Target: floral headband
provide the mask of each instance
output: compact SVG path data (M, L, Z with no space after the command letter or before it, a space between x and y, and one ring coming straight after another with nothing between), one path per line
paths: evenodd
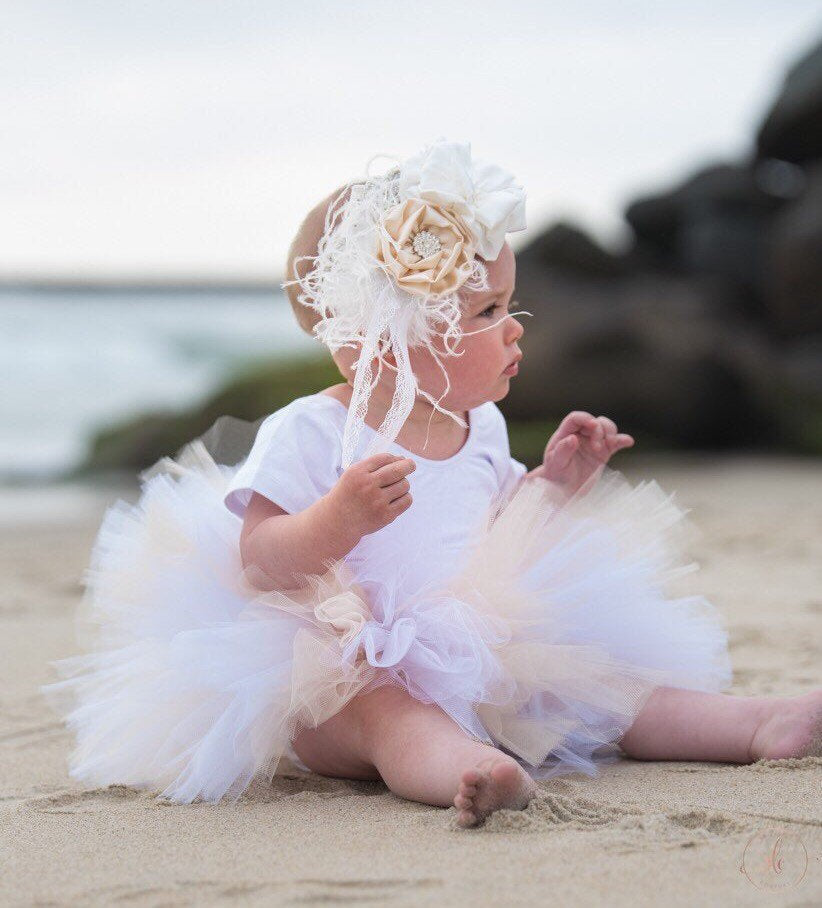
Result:
M282 284L300 286L299 301L322 315L313 331L333 352L344 346L361 346L355 369L354 388L343 438L343 469L351 465L363 426L370 394L384 367L397 369L396 383L391 406L364 457L386 448L395 439L420 393L437 409L465 426L463 418L439 406L439 402L418 386L408 358L408 347L426 346L446 376L445 397L451 384L431 340L440 332L448 354L460 355L452 347L463 335L459 322L462 314L458 290L487 290L487 275L483 261L498 258L508 232L525 229L525 193L510 174L495 165L472 160L469 145L440 141L398 165L386 174L347 184L328 209L323 236L309 273ZM396 368L382 358L392 351ZM373 377L372 363L376 358L380 371Z

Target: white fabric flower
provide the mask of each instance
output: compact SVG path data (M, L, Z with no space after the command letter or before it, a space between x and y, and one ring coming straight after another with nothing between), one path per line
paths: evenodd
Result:
M523 188L515 183L513 175L494 164L485 164L472 160L470 145L440 141L402 163L399 176L399 193L401 199L417 198L437 204L459 215L469 232L476 251L482 258L490 261L497 259L505 240L506 233L522 230L526 227L525 214L525 194Z

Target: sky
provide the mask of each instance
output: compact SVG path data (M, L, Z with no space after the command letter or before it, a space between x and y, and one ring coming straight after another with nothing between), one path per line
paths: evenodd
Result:
M822 36L822 0L680 0L540 2L371 2L277 2L186 0L70 0L0 0L0 103L4 112L0 160L0 276L278 278L290 240L309 207L345 181L360 176L373 154L407 157L438 137L471 143L473 154L512 171L528 193L528 230L513 238L515 248L558 219L570 220L613 247L628 238L621 211L633 197L667 189L706 164L737 159L749 153L756 127L774 99L788 66Z

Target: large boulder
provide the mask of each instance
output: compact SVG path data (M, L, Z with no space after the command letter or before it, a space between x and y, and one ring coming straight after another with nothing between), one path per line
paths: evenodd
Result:
M716 290L710 281L700 284L680 278L645 274L608 286L550 273L538 284L525 281L518 291L522 306L534 314L520 343L527 358L502 407L510 418L519 421L537 420L576 409L607 415L645 444L689 448L719 448L773 443L774 420L752 392L732 352L740 340L742 323L724 315L714 299ZM748 330L748 343L755 346L765 341Z
M517 254L517 267L519 271L538 270L553 268L587 277L608 279L621 276L628 272L630 265L627 260L603 248L581 228L568 222L561 221L553 224Z
M781 337L804 337L810 332L822 332L822 163L818 163L808 171L807 188L801 198L785 208L775 218L770 228L767 264L767 304L770 322Z
M776 212L801 192L801 180L776 179L770 164L716 164L702 169L668 192L637 199L626 208L625 216L635 235L633 259L641 268L686 275L712 275L725 283L729 297L743 314L760 318L765 312L767 250L770 224Z
M788 72L779 95L760 126L756 138L757 155L764 158L774 158L797 163L805 163L822 158L822 40L807 52Z

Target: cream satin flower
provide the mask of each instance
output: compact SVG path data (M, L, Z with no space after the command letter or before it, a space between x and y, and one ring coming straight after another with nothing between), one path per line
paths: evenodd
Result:
M400 198L418 198L442 207L458 216L467 229L476 253L486 260L494 260L498 257L505 240L506 233L525 229L525 193L521 186L516 184L512 175L496 165L472 161L470 145L439 141L403 163L399 181Z
M474 250L468 231L459 217L439 206L417 199L408 199L386 212L379 227L377 259L402 289L411 294L428 296L452 293L470 278L473 266Z

